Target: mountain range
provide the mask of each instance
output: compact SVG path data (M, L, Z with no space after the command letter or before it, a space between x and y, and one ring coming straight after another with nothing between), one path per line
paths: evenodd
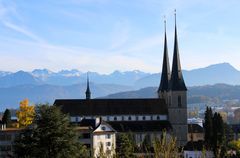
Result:
M141 89L147 87L158 87L160 80L161 73L151 73L143 72L138 70L122 72L120 71L115 71L109 74L100 74L96 72L84 72L75 69L71 70L62 70L58 72L54 72L46 69L36 69L30 72L22 71L14 72L0 71L0 110L1 110L7 107L17 107L19 103L22 99L27 98L34 103L42 103L47 102L51 103L58 98L84 98L86 85L86 77L88 73L90 78L90 85L93 97L101 97L109 95L109 94L127 91L134 91L140 89L139 93L146 97L153 97L152 93L147 91L147 89ZM183 70L184 79L188 87L211 85L221 83L232 85L240 85L240 72L228 63L220 63L203 68L188 70ZM132 94L128 94L130 97ZM210 91L209 89L206 93Z

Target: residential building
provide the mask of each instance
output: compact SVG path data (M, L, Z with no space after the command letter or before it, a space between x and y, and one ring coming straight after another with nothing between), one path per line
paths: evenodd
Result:
M111 156L115 153L116 143L116 131L107 123L100 118L95 118L97 119L83 119L76 128L76 129L78 132L79 136L79 140L82 144L86 146L90 152L89 154L94 157L98 157L98 156L100 152L100 148L102 148L102 151L108 155L108 157L113 157Z

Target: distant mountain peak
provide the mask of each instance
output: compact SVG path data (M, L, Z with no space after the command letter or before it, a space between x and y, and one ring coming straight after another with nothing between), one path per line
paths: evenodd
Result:
M223 63L219 63L210 65L204 68L228 68L235 69L235 70L237 69L233 67L230 63L224 62Z

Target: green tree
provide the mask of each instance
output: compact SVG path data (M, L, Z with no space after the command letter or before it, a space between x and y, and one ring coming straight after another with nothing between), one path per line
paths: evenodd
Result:
M43 105L36 107L35 116L32 125L27 129L23 131L15 141L15 154L19 157L43 158L75 158L79 157L86 158L88 153L85 147L80 144L77 134L73 127L71 126L69 121L69 117L61 112L56 106Z
M214 113L213 120L213 134L214 132L212 139L212 143L213 141L212 145L215 156L216 157L220 157L221 154L221 157L225 155L226 151L225 146L225 139L224 124L223 120L220 114L218 113Z
M212 142L211 139L212 141L213 131L213 124L212 120L213 116L212 109L208 107L207 107L205 112L205 116L204 121L205 119L204 124L204 129L205 133L204 137L205 141L209 148L210 147L211 147Z
M116 152L117 156L117 157L122 158L132 158L134 157L133 152L134 154L134 144L133 140L131 136L131 134L124 133L120 133L117 138L117 150L116 148L117 154Z
M5 126L7 127L11 127L11 113L9 109L6 109L2 118L2 122L7 125Z
M107 158L107 155L104 151L103 144L101 141L99 149L97 156L99 158Z
M162 137L159 139L160 138L155 138L155 139L153 143L154 154L154 158L178 158L180 157L178 152L178 148L176 142L176 138L175 138L171 136L167 137L167 135L166 131L163 131Z

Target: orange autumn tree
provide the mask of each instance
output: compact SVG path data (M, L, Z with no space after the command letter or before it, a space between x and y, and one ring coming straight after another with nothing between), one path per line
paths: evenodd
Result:
M25 127L31 124L34 118L35 112L35 110L34 105L29 105L29 101L28 99L24 99L24 100L20 102L20 108L16 113L18 120L17 128L18 127Z

